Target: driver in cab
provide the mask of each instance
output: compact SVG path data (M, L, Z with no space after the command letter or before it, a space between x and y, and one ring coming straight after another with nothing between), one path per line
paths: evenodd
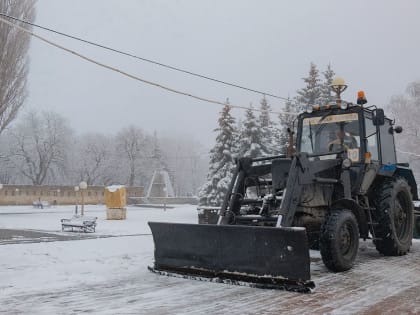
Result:
M347 151L349 149L357 148L358 146L356 139L354 137L346 135L346 133L341 129L337 129L335 133L336 135L336 139L328 143L328 150L333 152L335 151L339 151L343 150Z

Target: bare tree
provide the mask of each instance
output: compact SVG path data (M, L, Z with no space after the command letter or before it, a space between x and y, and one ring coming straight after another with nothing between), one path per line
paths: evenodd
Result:
M2 184L11 184L16 178L16 170L12 161L10 154L10 149L12 144L12 140L9 133L5 132L0 139L0 182Z
M162 148L162 154L164 159L167 163L168 170L171 175L176 196L196 195L199 187L205 183L209 164L207 150L194 140L184 136L178 135L172 135L160 138L160 144Z
M395 134L396 140L398 157L400 162L409 162L417 179L420 175L420 127L419 123L420 117L419 107L420 103L420 81L416 81L409 84L406 90L406 94L393 96L389 105L392 114L396 121L397 125L402 125L404 131L400 134Z
M141 174L141 163L146 154L146 148L150 146L143 131L141 129L131 126L122 130L117 136L117 150L119 153L123 153L123 158L127 163L126 167L127 167L128 174L127 185L132 186L139 183L136 181Z
M66 164L66 152L68 149L69 138L72 133L64 118L53 112L45 112L38 114L35 112L29 112L21 123L11 132L14 142L11 154L15 164L23 176L30 180L33 185L39 185L44 184L48 174L54 175L54 170L59 170L65 168Z
M411 82L407 87L406 91L413 101L415 101L415 105L419 105L420 97L420 81L413 81L415 82Z
M112 164L112 140L101 134L89 134L81 136L81 137L76 150L77 158L75 158L76 166L76 172L78 175L78 180L85 180L88 185L106 185L113 181L114 175L112 171L114 168Z
M28 66L27 52L29 48L30 36L4 23L0 22L0 83L0 135L4 130L16 116L19 110L23 104L27 94L26 89ZM5 13L12 16L30 21L33 21L35 17L35 0L29 0L23 1L17 0L0 0L0 12Z

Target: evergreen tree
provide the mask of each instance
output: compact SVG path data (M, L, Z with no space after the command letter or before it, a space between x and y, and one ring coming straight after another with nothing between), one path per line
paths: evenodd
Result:
M307 106L311 105L319 105L321 94L321 85L319 76L319 72L315 64L311 62L308 77L302 78L306 85L305 87L297 91L297 95L295 99L297 107L295 111L300 112L306 110Z
M241 132L243 128L244 124L244 122L242 119L238 119L236 124L235 125L234 129L233 138L232 148L231 150L233 159L240 158L242 153L242 151L240 145Z
M279 114L280 127L278 135L279 141L280 154L287 154L287 150L289 145L289 133L287 132L287 128L288 128L292 129L293 121L294 120L296 116L284 113ZM290 98L285 102L284 112L296 112L296 110L297 106L293 104L293 102Z
M154 136L147 140L151 141L150 156L146 161L145 166L148 170L148 176L151 180L151 176L155 170L164 170L168 172L170 179L171 183L175 188L175 176L173 172L169 167L165 157L160 147L159 140L158 136L156 131L154 131L153 135Z
M295 96L293 100L288 99L285 104L284 111L298 114L306 110L308 106L325 104L324 100L328 97L329 89L328 87L328 92L325 88L326 85L329 85L332 80L334 73L329 65L327 69L323 74L325 79L325 83L321 83L321 79L319 77L319 72L315 64L311 62L308 77L302 78L306 85L301 89L297 91L297 96ZM283 154L287 154L287 149L289 145L289 135L286 128L292 129L293 121L296 116L287 114L279 114L280 128L279 134L281 153Z
M235 167L232 155L232 149L234 144L235 134L235 126L234 128L235 119L230 115L231 108L228 102L227 103L220 114L218 122L219 127L214 130L217 132L216 143L210 152L210 158L209 169L207 177L207 181L201 188L199 193L200 205L217 206L221 205L224 197L227 193L227 189L232 177L232 174Z
M255 116L251 104L251 107L246 111L245 120L243 123L243 126L240 132L239 141L239 146L240 150L239 155L244 157L245 156L253 158L258 157L263 155L261 143L262 136L257 119Z
M265 97L263 97L260 102L260 109L261 111L259 117L259 123L261 135L261 151L263 156L266 156L276 154L280 151L277 145L276 136L276 129L273 124L270 117L270 113L271 109Z
M150 140L151 142L151 163L153 164L153 168L156 169L164 169L166 166L161 149L160 150L159 142L156 131L154 131L153 136Z
M330 86L334 77L335 73L332 69L331 64L328 64L326 71L322 72L324 79L324 80L321 86L321 94L319 104L322 105L328 104L332 99Z

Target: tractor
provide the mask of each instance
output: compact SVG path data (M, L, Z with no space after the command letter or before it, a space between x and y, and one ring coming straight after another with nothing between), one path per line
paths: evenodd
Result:
M231 282L248 282L258 287L282 289L305 292L311 291L315 284L311 282L309 248L319 249L323 262L328 269L334 272L349 270L354 264L359 249L359 239L372 239L377 251L386 256L406 255L409 251L412 243L414 220L413 199L418 200L417 184L408 163L397 163L394 135L403 129L384 115L384 110L373 105L368 106L363 91L359 92L356 104L341 100L341 94L347 87L342 79L338 78L331 83L336 95L336 101L322 106L308 106L307 111L299 114L296 120L297 132L295 138L292 127L289 131L289 154L257 158L243 157L236 160L236 167L227 194L218 213L217 223L206 225L149 222L155 243L155 263L151 270L160 273L185 275Z

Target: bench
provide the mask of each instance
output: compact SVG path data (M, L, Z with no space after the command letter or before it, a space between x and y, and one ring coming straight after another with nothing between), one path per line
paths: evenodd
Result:
M83 232L87 233L92 232L90 233L95 232L96 227L96 223L97 217L80 216L76 215L69 219L61 219L62 229L63 232L67 231L68 232Z
M35 208L44 209L42 208L50 207L50 206L49 202L45 201L33 201L33 207Z

